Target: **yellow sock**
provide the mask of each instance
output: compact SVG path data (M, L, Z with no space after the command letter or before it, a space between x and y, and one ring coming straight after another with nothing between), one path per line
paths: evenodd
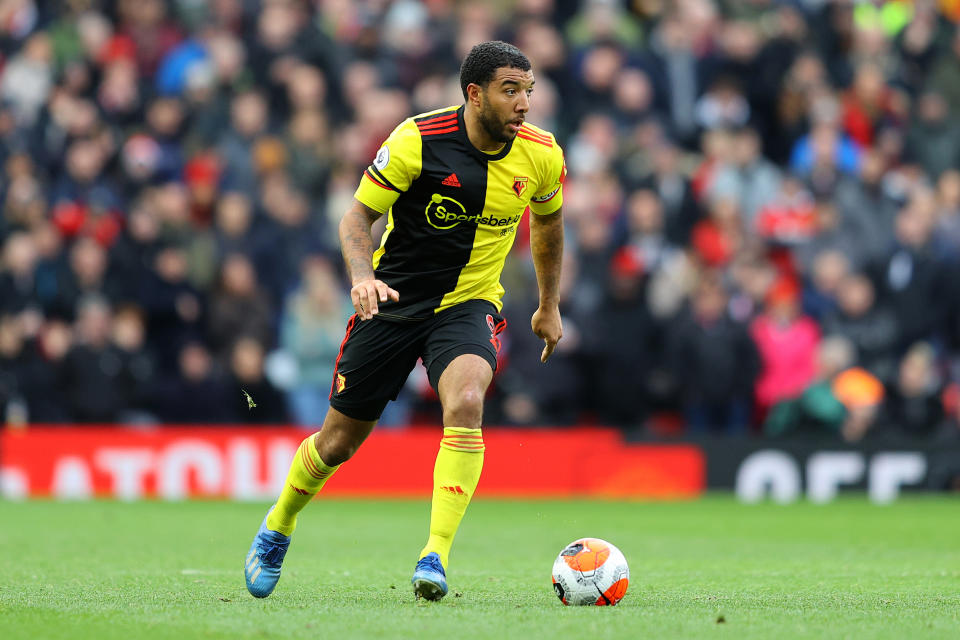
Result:
M434 486L429 539L421 553L420 559L432 552L438 553L443 567L447 566L449 553L458 527L478 484L482 469L485 450L480 429L456 428L447 427L444 431L434 470Z
M290 536L296 527L297 515L321 489L329 477L338 469L339 465L332 467L326 465L320 457L314 442L315 433L302 441L292 462L282 491L275 506L267 518L267 528Z

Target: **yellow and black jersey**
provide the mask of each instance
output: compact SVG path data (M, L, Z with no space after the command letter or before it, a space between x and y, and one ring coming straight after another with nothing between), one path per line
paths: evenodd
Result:
M488 300L500 310L503 289L499 281L505 259L514 241L515 231L527 206L533 214L545 215L556 212L562 205L562 185L565 175L563 153L552 134L525 123L514 138L497 153L487 154L475 148L467 138L462 106L443 109L407 119L396 128L380 148L372 164L365 171L355 195L357 200L379 213L389 213L386 230L372 260L376 276L399 292L400 302L380 303L381 315L388 318L423 318L467 300Z

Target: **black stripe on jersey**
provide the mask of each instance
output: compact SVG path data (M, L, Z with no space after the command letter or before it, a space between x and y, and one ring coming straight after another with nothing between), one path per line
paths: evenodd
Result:
M397 191L397 190L390 187L380 182L369 170L365 170L364 173L367 177L369 179L375 184L380 187L386 190Z
M372 173L375 180L379 182L393 190L399 192L400 190L396 187L387 179L383 175L375 166L371 164L368 168L368 171Z
M427 210L440 197L440 205L452 210L461 205L467 215L481 216L486 202L487 176L487 156L473 147L463 132L462 114L457 112L460 134L422 137L422 167L420 175L393 205L392 216L394 227L387 240L376 270L377 278L386 282L400 293L400 303L380 303L381 314L385 317L423 318L431 316L446 294L455 289L462 270L469 262L477 230L477 222L460 222L445 230L429 224ZM456 175L459 187L442 183L452 174Z

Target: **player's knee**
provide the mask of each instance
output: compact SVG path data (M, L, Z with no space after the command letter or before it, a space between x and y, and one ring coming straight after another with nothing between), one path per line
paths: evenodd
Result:
M318 454L323 462L329 466L337 466L350 459L356 452L359 447L359 443L355 442L348 438L340 437L332 437L322 438L318 433L315 442Z
M481 390L471 387L467 387L449 397L443 409L444 417L444 423L449 426L479 428L482 420L483 404L483 394Z
M337 466L350 459L356 451L357 447L344 442L334 443L329 443L321 449L318 447L318 453L325 464L329 466Z

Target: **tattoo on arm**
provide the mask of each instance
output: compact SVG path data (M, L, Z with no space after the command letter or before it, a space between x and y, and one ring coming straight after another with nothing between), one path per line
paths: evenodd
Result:
M540 299L540 305L557 304L559 300L559 286L564 239L562 214L560 209L553 214L545 215L530 214L530 246L538 283Z
M339 227L339 232L342 254L352 282L374 278L374 272L372 264L373 246L371 227L381 214L355 200L351 207L342 218Z

